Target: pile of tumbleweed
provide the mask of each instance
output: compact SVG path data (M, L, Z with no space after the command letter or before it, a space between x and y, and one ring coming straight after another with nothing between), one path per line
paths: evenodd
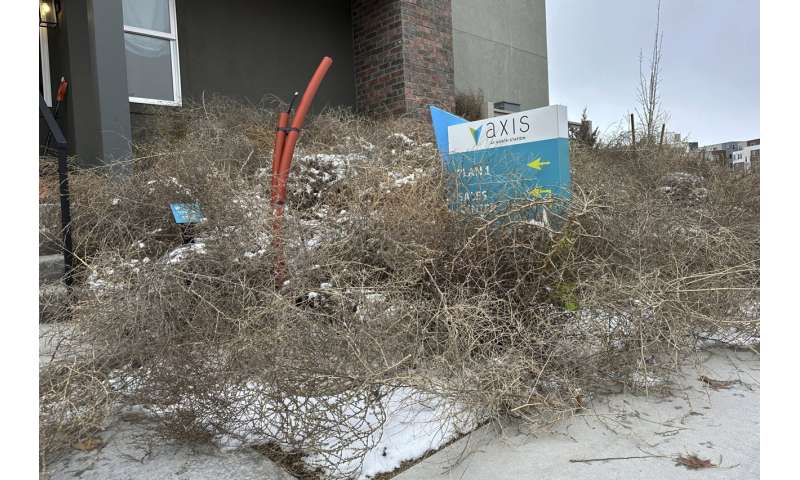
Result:
M460 419L451 436L479 423L508 416L547 422L584 407L594 392L661 389L685 354L711 341L757 345L759 330L759 174L731 170L674 149L572 148L573 195L558 230L519 220L487 220L448 209L445 177L428 123L412 120L372 120L333 110L314 118L301 137L291 176L285 231L289 282L274 285L269 188L274 111L218 99L151 119L159 135L137 148L130 175L118 176L101 169L82 170L73 176L74 231L80 263L69 320L71 337L40 375L42 460L101 425L116 407L137 405L150 411L169 435L244 445L271 443L302 452L329 475L355 475L388 413L386 400L401 393L437 401L436 412ZM199 201L207 220L193 229L195 243L183 246L167 204Z

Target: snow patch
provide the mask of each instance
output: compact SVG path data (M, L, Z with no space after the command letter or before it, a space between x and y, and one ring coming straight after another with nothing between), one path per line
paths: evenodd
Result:
M115 272L114 268L106 267L102 269L92 269L92 270L87 279L87 283L90 290L97 290L118 289L122 287L112 282L107 278L113 276Z
M304 155L300 159L301 163L305 164L305 168L309 170L313 168L307 165L315 163L331 165L333 168L336 176L335 181L345 177L347 170L352 162L366 159L364 155L356 153L342 154L319 154ZM331 177L323 177L323 181L327 182Z
M398 132L397 132L390 135L386 138L391 139L395 138L400 139L403 143L404 145L409 146L415 146L416 142L404 134L399 132Z
M243 254L244 258L250 258L259 257L265 254L267 250L262 248L254 252L252 252L248 251Z
M181 262L191 255L198 254L206 254L206 245L202 241L181 246L170 251L167 258L168 264L176 264Z
M312 469L320 467L335 476L346 476L366 480L377 474L394 470L404 461L416 459L428 452L439 448L451 440L474 429L477 424L471 417L442 398L407 387L394 389L383 397L377 405L368 405L346 393L329 397L285 399L282 405L267 405L255 400L264 387L251 382L236 394L231 410L242 412L233 422L228 434L218 436L213 440L224 451L281 439L285 448L304 442L306 414L317 410L332 422L342 418L346 419L346 424L332 430L344 434L320 440L322 447L319 452L304 458L304 462ZM342 413L334 418L329 411L330 407L341 403ZM273 413L264 416L264 412L281 412L280 419ZM350 443L340 444L342 438L351 438ZM291 432L279 426L292 425ZM240 425L247 425L246 430L236 430Z

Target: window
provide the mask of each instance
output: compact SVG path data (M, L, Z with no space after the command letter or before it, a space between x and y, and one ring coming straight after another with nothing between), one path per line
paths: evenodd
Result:
M122 0L124 35L129 102L176 106L181 104L181 94L176 21L175 0Z

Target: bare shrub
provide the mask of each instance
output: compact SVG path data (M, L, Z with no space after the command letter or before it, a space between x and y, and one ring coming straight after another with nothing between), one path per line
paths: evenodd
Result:
M478 120L482 118L482 113L485 102L485 98L483 93L480 89L476 91L464 91L456 92L455 99L455 106L454 113L457 115L470 121Z
M47 463L58 456L81 440L88 438L97 431L103 428L112 406L113 399L105 373L94 365L73 358L55 361L40 371L39 386L40 411L39 422L40 439L39 444L40 468L45 471Z
M142 145L131 177L109 180L101 170L76 174L76 237L82 246L82 281L85 285L73 310L76 344L91 346L91 357L81 364L87 392L104 393L103 400L148 406L171 436L247 445L272 443L307 454L309 461L333 475L352 476L375 441L371 434L387 418L386 399L439 403L436 408L469 425L510 415L536 422L551 421L583 407L586 396L605 390L658 388L684 356L706 338L758 337L759 233L759 175L739 175L710 163L701 163L670 150L644 149L635 158L612 148L573 151L574 194L564 207L560 229L553 229L510 218L500 221L448 210L444 177L429 125L409 119L374 122L337 109L315 117L303 135L293 168L285 227L290 282L274 285L267 184L273 112L226 102L188 108L186 136L167 144ZM209 220L196 228L197 244L182 247L169 219L168 201L200 201ZM65 428L59 401L77 385L56 384L43 398L43 437L54 443ZM667 175L683 171L708 193L698 198L662 192ZM64 365L54 361L41 375L51 375Z

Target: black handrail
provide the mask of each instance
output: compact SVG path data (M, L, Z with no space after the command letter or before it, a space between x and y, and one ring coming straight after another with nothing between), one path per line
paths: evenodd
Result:
M68 144L62 130L56 121L51 111L40 94L39 110L55 142L55 149L57 153L58 165L59 185L62 231L62 247L64 259L64 282L68 288L73 284L74 256L71 232L71 217L68 178L67 153Z

